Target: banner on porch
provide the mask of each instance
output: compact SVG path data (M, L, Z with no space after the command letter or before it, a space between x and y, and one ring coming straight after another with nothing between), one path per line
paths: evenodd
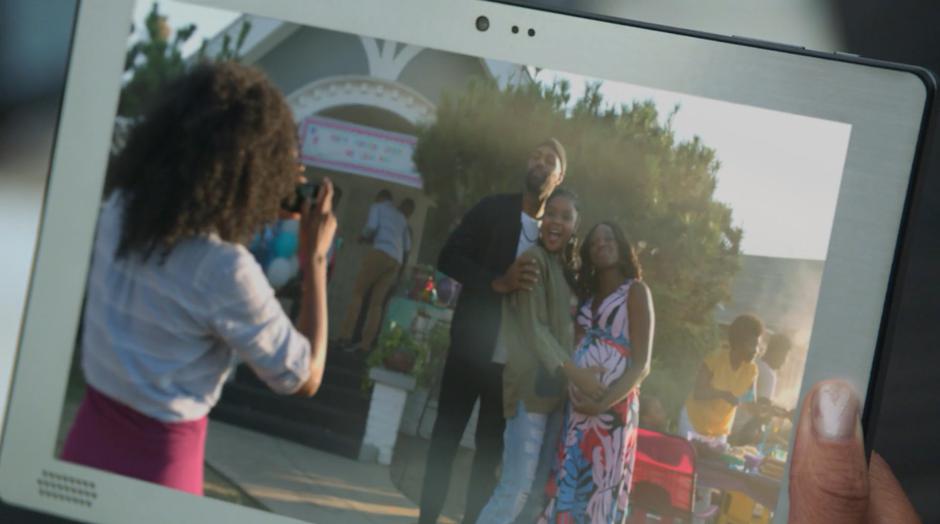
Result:
M421 189L422 181L412 159L417 140L415 136L397 133L318 116L312 116L303 120L300 132L302 148L301 159L307 165L360 175Z

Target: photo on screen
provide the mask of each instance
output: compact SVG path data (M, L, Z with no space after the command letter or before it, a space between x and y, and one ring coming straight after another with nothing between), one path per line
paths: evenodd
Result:
M411 522L439 515L441 523L511 510L521 522L604 515L604 519L673 514L733 522L740 515L769 522L777 506L851 129L847 124L521 64L515 64L173 1L139 1L135 7L120 98L85 301L57 441L55 456L185 489L191 492L311 522ZM134 159L120 153L141 143L151 105L186 75L232 63L262 74L285 100L296 130L290 143L258 146L292 149L299 164L298 192L314 195L331 179L337 230L326 258L329 343L322 385L313 397L293 395L301 333L272 334L276 318L299 319L309 258L296 215L280 197L231 195L180 197L192 189L178 172L134 196L188 204L167 207L163 216L142 217L134 233L122 225ZM220 233L178 231L171 251L113 256L115 247L154 224L184 224L200 216L199 197L237 203L266 198L282 208L235 246ZM220 186L243 187L230 181L271 171L270 166L249 166L234 174L200 156L240 139L222 127L195 144L162 137L166 165L215 170ZM225 318L234 296L247 301L265 298L233 291L218 299L201 295L205 281L228 278L237 286L259 274L272 296L256 327L245 316ZM112 460L116 450L95 435L129 440L135 431L154 434L126 444L153 450L142 463ZM528 461L526 495L508 502L493 494L509 485L506 460ZM517 257L526 257L540 269L532 291L519 290L504 273ZM512 442L504 427L523 413L539 427L535 444ZM190 99L180 127L215 111L240 111ZM520 345L535 347L547 339L554 356L519 357ZM223 85L212 94L234 105L257 92L227 93ZM636 386L612 399L621 378L630 375ZM199 265L221 247L219 269ZM238 228L256 216L225 214ZM165 465L193 461L195 452L201 469ZM635 342L650 337L648 359ZM645 359L649 374L629 371ZM581 385L599 386L594 397Z

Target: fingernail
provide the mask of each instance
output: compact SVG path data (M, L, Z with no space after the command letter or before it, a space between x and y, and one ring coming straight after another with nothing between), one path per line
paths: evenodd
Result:
M847 384L839 382L829 382L820 387L814 397L813 426L818 436L832 440L844 440L853 437L856 429L859 412L859 402L854 392Z

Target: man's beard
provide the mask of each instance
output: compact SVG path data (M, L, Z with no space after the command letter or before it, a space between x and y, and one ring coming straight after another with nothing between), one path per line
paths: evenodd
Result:
M542 194L545 183L549 175L540 173L537 168L528 170L525 181L525 185L527 192L538 195Z

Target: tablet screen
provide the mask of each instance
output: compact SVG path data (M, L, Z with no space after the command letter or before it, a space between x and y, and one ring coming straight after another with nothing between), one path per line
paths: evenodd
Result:
M498 504L464 501L474 456L493 452L493 426L518 417L517 405L482 410L475 388L496 388L552 423L542 422L549 473L525 488L547 518L598 511L655 513L666 507L769 519L776 508L813 326L852 125L547 68L457 53L183 3L137 2L124 77L101 80L122 83L108 171L55 455L68 462L108 464L108 433L162 447L176 431L190 431L205 440L204 472L164 471L172 460L192 461L192 447L171 458L150 455L143 464L112 465L111 471L161 482L199 482L189 491L297 518L312 520L311 506L335 512L339 522L352 513L416 518L432 469L442 485L441 518L458 522L468 511L503 511ZM312 399L274 393L290 390L291 335L243 331L232 337L224 304L204 295L214 277L240 282L227 258L214 266L181 247L162 261L115 257L132 215L141 225L186 223L165 214L199 215L198 207L168 207L159 217L127 213L134 159L123 148L141 146L152 106L169 86L201 66L228 60L259 70L287 101L296 131L296 149L303 176L312 185L332 180L338 229L327 256L330 345L323 385ZM578 387L570 383L554 391L558 401L545 408L534 385L541 361L519 357L525 328L556 341L575 365L595 366L599 383L609 391L640 357L643 319L631 310L640 282L649 290L650 374L625 397L608 401L593 415L571 406ZM297 221L285 210L237 244L206 235L206 249L228 249L256 290L268 290L279 314L295 320L301 312L304 266ZM535 249L548 253L541 277L542 306L537 325L502 327L469 357L462 336L518 320L519 291L498 295L493 313L467 319L469 308L494 296L454 256L488 273ZM185 143L172 134L149 137L165 145L167 166L215 147L228 135L222 130ZM568 257L547 238L558 213L565 213L584 257ZM599 249L605 238L617 245L621 283L604 289ZM364 464L379 464L390 491L337 479ZM177 172L147 194L169 202L187 187ZM441 474L433 439L452 442L453 469ZM551 179L570 192L543 209ZM212 109L192 100L178 100L196 112ZM547 318L566 309L571 326ZM553 267L570 278L546 283ZM528 26L509 29L527 39Z

